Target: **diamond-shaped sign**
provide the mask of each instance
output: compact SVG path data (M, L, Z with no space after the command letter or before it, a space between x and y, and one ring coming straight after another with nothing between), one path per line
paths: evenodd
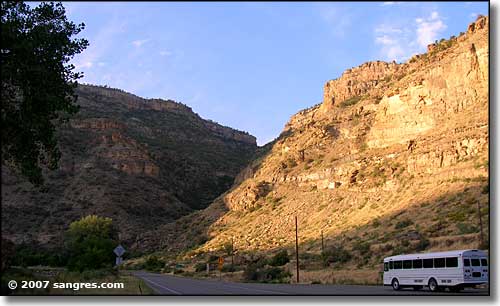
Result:
M123 246L119 245L114 249L114 253L119 257L121 257L125 252L125 248L124 250Z

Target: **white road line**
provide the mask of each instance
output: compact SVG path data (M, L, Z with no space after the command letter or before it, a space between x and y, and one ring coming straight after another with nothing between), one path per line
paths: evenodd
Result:
M168 291L178 295L182 295L182 293L166 287L155 282L148 279L144 277L143 279L146 281L151 283L156 286L164 289Z

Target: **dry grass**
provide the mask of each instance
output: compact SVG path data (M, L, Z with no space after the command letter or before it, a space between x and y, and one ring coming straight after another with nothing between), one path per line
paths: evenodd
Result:
M381 284L381 279L379 275L379 271L375 269L348 269L336 270L329 268L324 268L326 269L313 271L303 270L300 271L300 283L305 283L337 284L352 284L373 285ZM296 277L295 271L293 271L292 281L295 281Z

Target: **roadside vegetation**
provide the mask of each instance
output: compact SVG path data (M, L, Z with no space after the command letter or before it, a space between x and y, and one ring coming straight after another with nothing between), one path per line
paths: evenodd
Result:
M91 215L71 223L65 235L64 247L60 249L46 250L41 247L24 245L16 246L6 241L2 241L2 292L7 295L14 294L32 294L49 295L53 294L72 295L99 294L129 294L133 295L152 294L151 289L141 280L128 273L118 270L115 266L115 256L112 251L118 245L117 231L113 224L112 219ZM103 289L89 289L83 288L77 291L70 289L60 289L48 287L41 289L24 289L19 286L24 281L41 281L72 283L88 282L97 283L123 283L125 288ZM148 269L152 270L161 265L153 256L147 263ZM19 285L17 289L11 291L6 284L11 280L16 280Z

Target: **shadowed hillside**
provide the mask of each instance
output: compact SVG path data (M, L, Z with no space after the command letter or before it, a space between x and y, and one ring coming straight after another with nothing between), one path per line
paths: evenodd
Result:
M248 162L257 148L255 137L201 118L187 106L170 100L151 99L147 100L119 90L96 86L82 85L76 90L80 112L57 130L62 156L58 170L46 173L47 183L43 190L38 190L7 167L2 167L2 236L17 243L34 241L51 246L58 245L63 232L71 222L90 214L111 217L119 228L122 240L133 242L137 234L176 219L195 210L204 208L232 185L235 177Z

